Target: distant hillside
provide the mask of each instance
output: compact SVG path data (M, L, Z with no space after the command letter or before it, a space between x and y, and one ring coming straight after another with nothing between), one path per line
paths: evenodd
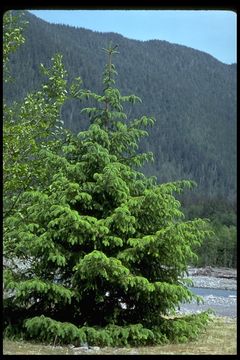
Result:
M57 52L61 52L70 80L77 76L81 76L85 88L101 92L101 77L106 58L102 48L107 46L110 40L119 45L119 54L115 56L114 63L119 74L116 83L123 95L132 93L140 97L143 102L132 109L127 109L131 118L141 114L154 115L156 119L156 126L149 130L149 137L142 142L142 150L153 151L156 163L145 166L144 172L150 175L156 175L161 183L178 179L193 179L199 184L197 192L203 196L212 197L220 195L231 200L236 197L236 65L225 65L208 54L194 49L157 40L143 41L130 40L116 33L103 33L62 25L50 24L27 12L26 18L29 22L25 32L26 42L11 59L12 71L16 81L4 88L4 96L10 101L21 98L28 92L38 87L42 79L38 70L40 63L49 64L51 57ZM75 131L79 131L86 126L86 120L81 117L79 110L82 105L75 102L69 102L63 109L65 126Z

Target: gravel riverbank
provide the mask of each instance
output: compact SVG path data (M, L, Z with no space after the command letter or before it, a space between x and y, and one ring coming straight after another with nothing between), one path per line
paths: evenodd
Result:
M236 318L237 316L237 298L235 297L230 298L226 297L218 297L211 295L207 296L203 296L204 302L203 304L198 304L194 301L188 304L182 304L177 312L183 314L199 313L205 311L209 309L212 309L215 315L221 317L225 317Z
M179 311L181 313L195 313L204 311L210 308L214 311L216 315L221 317L225 316L229 317L236 318L237 314L237 296L232 294L229 290L236 291L237 289L237 283L236 270L234 269L214 268L209 267L200 269L194 268L188 268L188 277L193 281L193 287L192 291L194 292L194 288L200 288L208 290L207 292L202 291L202 295L204 302L203 304L197 304L194 300L189 304L181 304ZM219 296L215 290L220 290L218 289L226 290L225 296ZM229 295L227 295L227 291L229 291Z
M215 289L236 290L237 288L237 274L235 269L215 268L208 267L204 268L188 268L188 276L193 282L193 287L211 288Z

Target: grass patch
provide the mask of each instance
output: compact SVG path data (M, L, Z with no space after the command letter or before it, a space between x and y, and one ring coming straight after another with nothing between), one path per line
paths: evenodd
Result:
M65 355L96 354L114 354L125 355L130 354L135 355L152 354L189 354L196 355L200 354L221 355L232 355L237 354L237 338L236 319L215 317L213 322L210 322L205 332L195 341L184 344L172 344L160 346L152 346L125 348L120 348L104 347L99 350L85 351L77 351L67 346L59 346L55 347L50 345L39 344L27 342L12 341L7 339L3 341L3 354L10 355Z

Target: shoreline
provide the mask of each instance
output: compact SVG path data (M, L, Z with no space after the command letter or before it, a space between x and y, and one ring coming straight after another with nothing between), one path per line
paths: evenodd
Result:
M179 312L185 314L198 313L206 310L210 308L215 312L215 316L218 317L237 318L237 295L229 295L228 297L224 297L220 296L214 292L214 290L237 291L237 286L236 269L216 268L207 267L205 268L197 268L189 267L187 275L188 279L191 279L192 283L192 288L211 289L213 290L212 294L207 291L205 295L201 295L204 301L204 304L197 304L194 300L190 303L183 303L180 307Z
M220 278L233 279L237 279L237 269L233 268L219 267L213 267L209 266L201 267L194 267L188 266L188 274L192 276L207 276Z
M208 266L204 268L198 268L190 267L188 268L187 277L193 281L193 287L204 288L220 289L225 290L237 290L237 273L236 269L222 268L213 268Z

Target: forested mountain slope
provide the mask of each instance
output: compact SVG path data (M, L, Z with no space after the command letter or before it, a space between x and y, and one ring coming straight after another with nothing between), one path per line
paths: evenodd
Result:
M65 66L71 80L78 75L82 78L84 87L97 92L101 91L101 76L106 59L102 48L106 47L110 40L119 45L119 53L113 60L119 74L116 83L123 95L134 94L142 98L142 103L135 107L138 111L128 108L130 119L140 114L153 115L156 119L156 124L149 132L149 137L142 142L142 150L153 151L156 162L146 165L143 171L150 175L156 175L161 183L178 179L194 179L198 184L198 195L206 197L215 197L220 195L229 200L234 200L236 193L236 65L226 65L207 54L190 48L158 40L144 41L131 40L115 33L103 33L62 25L50 24L27 12L26 18L29 22L25 32L26 42L12 57L11 68L15 82L4 87L4 95L9 102L21 98L28 92L37 88L42 80L39 70L39 63L49 64L51 57L57 52L62 53ZM64 106L62 114L66 127L78 132L86 126L86 121L80 112L83 105L73 100Z

